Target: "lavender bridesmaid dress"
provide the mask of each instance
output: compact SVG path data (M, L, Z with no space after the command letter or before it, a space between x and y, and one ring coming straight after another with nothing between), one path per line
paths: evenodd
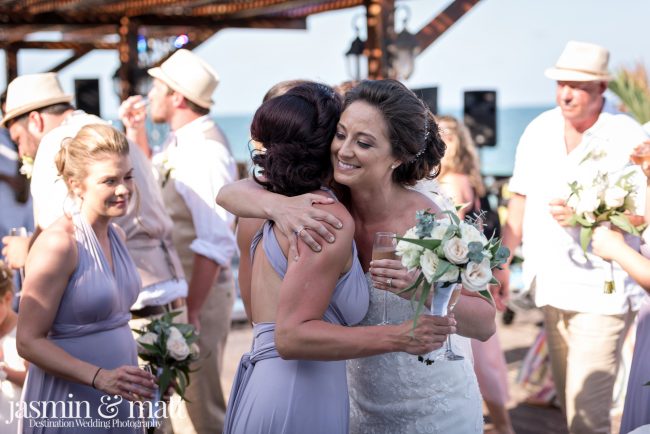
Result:
M109 226L109 234L114 272L110 268L92 228L79 213L73 215L78 254L78 262L61 299L48 339L74 357L105 369L113 369L123 365L137 365L137 351L128 323L130 316L129 308L136 300L140 287L140 278L124 244L113 228ZM139 420L130 418L130 404L120 397L109 396L91 387L53 376L34 364L30 364L23 395L25 410L22 421L22 433L35 433L141 433L143 429L135 427ZM59 403L57 407L52 407L52 400ZM50 402L46 408L44 402Z
M621 424L620 434L625 434L642 425L650 424L650 386L644 386L650 379L650 296L646 295L645 302L639 313L635 345L634 351Z
M254 325L254 340L251 351L242 357L229 400L224 433L261 434L300 433L347 434L349 429L349 403L345 361L326 361L284 360L279 356L274 343L274 323L260 323ZM347 326L356 324L365 316L369 301L365 278L353 243L353 263L351 269L339 279L323 319L329 323ZM287 267L287 260L283 253L272 229L272 223L267 222L252 242L251 251L252 256L261 238L267 259L280 277L284 277Z

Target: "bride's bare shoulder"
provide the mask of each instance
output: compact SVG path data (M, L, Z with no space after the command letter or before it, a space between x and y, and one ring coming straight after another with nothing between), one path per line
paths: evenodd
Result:
M422 210L427 209L434 213L439 214L442 210L428 195L418 191L414 190L409 190L408 194L409 196L409 210L414 212L418 210Z

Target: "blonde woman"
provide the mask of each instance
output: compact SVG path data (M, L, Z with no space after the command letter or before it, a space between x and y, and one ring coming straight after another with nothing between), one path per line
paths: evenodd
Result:
M111 425L94 428L98 432L140 432L134 425L128 426L129 409L126 400L153 396L155 378L137 367L137 350L127 322L130 318L129 308L136 299L140 288L140 279L125 246L123 233L110 223L112 218L124 215L133 191L133 171L128 155L129 147L125 136L107 125L90 125L82 128L76 136L64 143L56 158L57 168L78 206L74 214L61 217L37 238L27 258L25 279L18 318L17 343L19 354L31 363L24 391L25 410L22 421L22 432L58 433L63 425L69 433L85 433L94 431L73 420L107 420ZM52 402L69 402L63 410L52 408ZM66 425L71 419L74 427Z

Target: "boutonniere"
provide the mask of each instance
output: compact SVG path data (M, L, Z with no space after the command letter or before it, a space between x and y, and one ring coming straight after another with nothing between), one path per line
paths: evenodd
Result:
M28 179L31 179L32 176L34 159L32 157L28 156L22 156L21 160L22 164L19 170L19 172L23 175Z

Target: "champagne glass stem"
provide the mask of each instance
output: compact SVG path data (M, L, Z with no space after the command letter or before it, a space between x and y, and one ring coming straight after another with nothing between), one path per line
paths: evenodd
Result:
M387 292L389 291L383 291L383 309L382 324L387 324Z

